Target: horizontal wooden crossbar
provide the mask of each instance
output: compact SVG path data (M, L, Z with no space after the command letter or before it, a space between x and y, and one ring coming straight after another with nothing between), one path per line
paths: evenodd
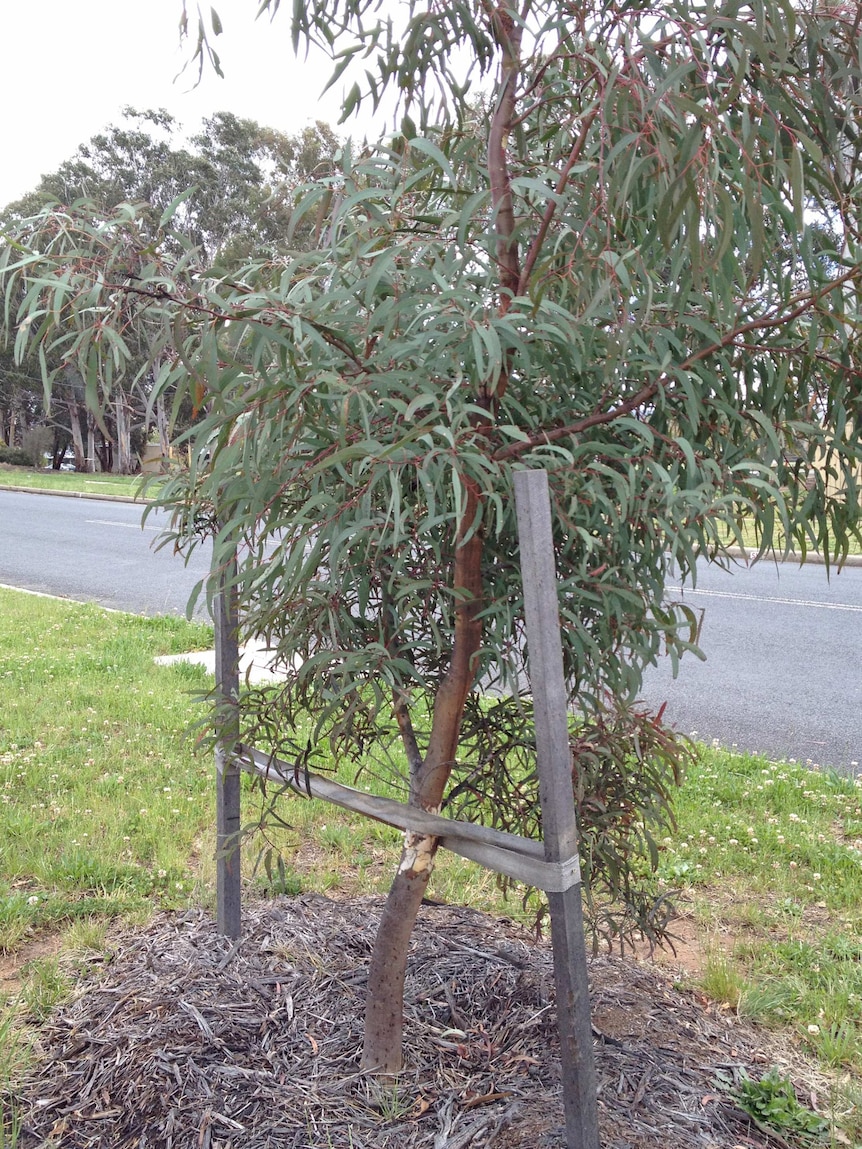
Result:
M546 862L542 845L534 841L489 827L445 818L394 800L369 794L305 771L298 773L292 765L243 744L237 748L237 765L272 782L287 786L299 794L329 802L397 828L438 838L441 846L480 865L550 893L561 893L581 883L579 860L577 855L562 862Z

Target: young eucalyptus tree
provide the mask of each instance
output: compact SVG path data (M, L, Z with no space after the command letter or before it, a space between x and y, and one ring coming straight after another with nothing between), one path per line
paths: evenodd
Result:
M244 696L243 736L308 762L324 741L361 762L402 754L407 800L537 832L530 712L518 671L524 639L511 473L518 467L545 467L552 491L566 673L573 707L573 782L581 811L587 896L619 892L637 909L636 859L653 855L680 749L669 732L634 704L644 668L666 647L675 656L696 644L696 619L667 595L678 573L694 579L697 559L722 559L748 519L762 544L818 548L839 560L860 523L855 467L860 457L859 187L847 174L860 137L858 2L798 11L776 0L647 3L415 0L392 9L373 0L311 0L292 9L294 47L314 40L330 49L339 75L361 62L365 78L345 96L345 116L360 102L399 98L402 128L384 147L341 155L339 170L300 194L289 225L313 245L223 276L144 243L132 208L101 220L81 210L41 215L15 234L4 255L7 323L18 325L20 348L34 340L84 364L93 402L108 391L125 354L124 327L145 317L177 342L160 384L184 386L207 411L198 431L207 461L167 488L179 546L192 546L201 523L213 525L217 564L241 544L235 586L247 627L271 637L289 674L281 690ZM394 1072L401 1064L402 990L409 936L432 870L437 840L407 833L371 960L363 1065Z

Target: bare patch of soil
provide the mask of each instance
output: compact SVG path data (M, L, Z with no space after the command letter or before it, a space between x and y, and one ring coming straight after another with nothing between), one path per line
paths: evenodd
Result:
M24 970L31 962L46 958L55 957L62 950L63 942L61 932L42 933L18 946L13 952L7 953L0 951L0 1002L8 1001L21 991L21 977Z
M639 961L650 962L659 970L675 980L686 979L698 979L705 972L709 955L696 921L692 917L679 916L672 921L670 931L672 944L665 947L650 947L647 942L635 943L634 954Z
M510 923L459 907L424 907L414 934L405 993L407 1067L394 1085L384 1085L358 1068L367 966L381 905L379 898L337 902L315 894L246 905L243 937L236 945L218 935L209 913L158 914L148 928L119 937L112 963L81 984L75 999L53 1015L39 1032L41 1053L13 1098L23 1121L22 1148L187 1149L538 1149L564 1145L550 949ZM820 1084L794 1051L694 994L680 991L664 969L602 956L591 962L591 991L603 1149L750 1149L786 1144L753 1128L717 1083L779 1063L807 1095Z

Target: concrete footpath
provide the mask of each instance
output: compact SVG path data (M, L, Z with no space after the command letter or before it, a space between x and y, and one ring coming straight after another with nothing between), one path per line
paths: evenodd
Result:
M251 638L241 646L239 672L241 681L257 684L281 680L285 678L285 673L276 661L276 653L258 638ZM182 662L203 667L210 674L215 674L215 650L202 651L160 656L153 659L157 665L170 665Z

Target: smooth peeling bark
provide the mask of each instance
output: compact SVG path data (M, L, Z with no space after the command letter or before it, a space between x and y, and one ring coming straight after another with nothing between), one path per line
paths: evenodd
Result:
M459 527L452 581L460 599L455 609L454 638L449 668L436 695L432 727L424 760L417 762L412 729L402 699L396 703L396 711L411 766L410 804L434 813L438 812L454 765L465 703L476 676L476 657L482 640L482 625L478 617L482 604L482 575L483 531L473 529L479 506L479 494L474 484L467 482L464 515ZM362 1068L386 1074L398 1072L402 1068L403 1003L404 983L410 937L431 876L438 845L438 839L407 832L399 866L384 907L369 968Z
M476 658L482 642L481 612L483 593L482 574L483 534L477 520L481 513L481 496L475 482L462 476L466 496L463 514L457 532L451 585L456 597L454 636L449 668L437 691L429 740L424 760L416 762L416 748L408 715L396 704L396 714L411 767L409 804L434 812L439 810L455 761L466 700L476 678ZM403 996L409 941L430 878L438 845L437 840L407 833L399 867L384 908L369 969L363 1068L383 1073L396 1073L402 1068ZM496 7L488 0L482 2L502 58L497 106L489 129L488 170L495 221L500 313L505 314L519 286L520 270L511 182L507 159L507 141L515 111L520 62L521 31L516 11L504 1ZM475 430L487 436L497 400L480 393L475 400L488 409L488 422ZM507 366L503 364L495 389L497 398L507 389Z
M369 968L368 989L366 1001L365 1038L362 1062L363 1068L385 1074L397 1073L402 1067L403 993L410 937L431 875L438 846L437 839L407 832L400 862L383 911Z

